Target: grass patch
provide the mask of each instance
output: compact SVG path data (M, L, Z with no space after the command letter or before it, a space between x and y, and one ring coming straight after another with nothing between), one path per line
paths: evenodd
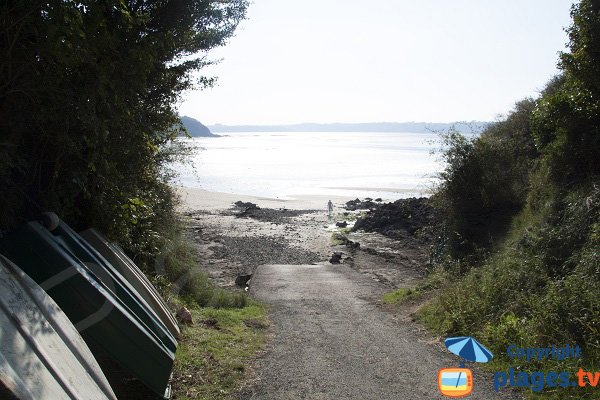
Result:
M198 253L192 244L179 232L174 232L169 245L161 253L157 261L156 275L151 276L152 281L168 301L178 307L185 305L191 312L194 324L182 327L182 334L175 360L172 383L173 399L208 399L213 400L232 399L241 382L246 376L246 367L249 362L265 344L265 329L268 325L267 313L264 306L248 297L245 292L219 288L210 279L207 274L200 269Z
M335 246L342 245L346 244L348 240L346 236L338 232L333 232L330 240L331 246Z
M194 320L194 326L183 327L182 334L183 338L180 342L173 372L173 399L179 400L190 399L232 399L240 384L246 376L248 362L265 346L265 327L269 325L265 307L252 301L243 308L202 308L198 306L190 309Z
M249 299L244 292L224 290L218 287L211 281L206 273L199 268L199 261L197 251L188 240L179 234L172 239L170 245L160 254L157 271L159 274L150 278L166 299L176 302L178 296L188 307L196 305L203 307L222 308L245 308L249 303Z
M402 304L411 301L420 299L423 295L423 292L417 288L400 288L385 294L384 295L381 300L381 303L393 305L394 304Z

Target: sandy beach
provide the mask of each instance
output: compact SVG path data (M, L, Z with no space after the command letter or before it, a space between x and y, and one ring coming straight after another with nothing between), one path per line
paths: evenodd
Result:
M347 201L354 199L354 197L346 196L297 195L292 199L282 199L233 194L229 193L213 192L197 188L179 186L175 188L183 200L180 210L184 211L197 210L221 210L229 208L237 201L250 202L254 203L263 208L283 208L293 210L321 210L326 211L328 199L340 206Z
M344 206L352 197L299 196L292 200L271 199L252 196L213 192L195 188L177 187L182 200L180 210L187 220L187 233L201 255L201 267L222 287L233 287L237 275L251 274L261 264L295 264L328 263L334 251L340 253L342 263L367 275L387 289L412 286L423 275L428 259L428 249L416 240L395 240L375 232L344 232L342 236L352 243L359 243L361 248L353 248L344 243L338 243L331 235L339 235L341 230L335 223L346 221L350 228L359 212L348 212ZM234 205L237 201L254 203L260 208L244 215L244 209ZM326 212L327 200L332 200L335 208L330 219Z

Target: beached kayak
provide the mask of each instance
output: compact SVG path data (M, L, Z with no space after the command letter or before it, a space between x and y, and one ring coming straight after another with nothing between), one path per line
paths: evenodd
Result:
M45 228L37 222L30 222L0 239L0 251L17 264L50 295L79 331L94 355L99 360L107 356L156 393L166 398L169 394L169 380L173 365L175 352L165 345L156 334L140 321L103 281L92 272L66 248Z
M137 266L123 251L120 247L108 241L104 236L94 229L88 229L79 233L88 243L92 246L124 276L143 298L146 302L152 306L154 310L172 334L178 339L180 335L180 330L176 320L164 300L145 275Z
M43 289L12 262L0 255L0 336L0 383L6 393L0 392L0 398L11 397L23 400L51 399L58 400L68 399L105 400L116 400L115 395L104 375L85 342L65 314Z

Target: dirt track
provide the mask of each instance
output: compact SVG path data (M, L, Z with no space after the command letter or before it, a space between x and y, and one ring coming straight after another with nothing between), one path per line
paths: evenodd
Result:
M263 265L257 269L252 285L252 294L272 307L270 314L273 328L271 344L266 354L256 365L257 377L254 383L242 393L241 399L362 399L443 399L437 388L437 373L440 368L457 366L459 358L441 350L440 344L427 343L428 337L412 323L395 320L391 314L380 310L373 302L382 292L381 286L368 277L342 265ZM512 398L506 392L500 395L492 391L492 378L476 373L474 379L475 390L469 398L478 399Z

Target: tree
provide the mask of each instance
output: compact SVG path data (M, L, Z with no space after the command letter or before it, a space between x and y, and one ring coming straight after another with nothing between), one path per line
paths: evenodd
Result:
M157 223L169 218L173 208L173 195L166 184L163 167L179 154L171 145L182 129L174 106L183 90L211 86L213 79L205 77L195 78L194 73L209 63L206 52L224 44L232 35L247 8L247 0L90 0L86 1L54 0L45 1L7 0L0 5L0 130L2 137L0 141L0 229L8 229L44 210L55 210L66 220L77 227L95 225L128 244L144 243L145 251L150 251L151 244L139 236L157 237Z
M583 0L572 7L571 14L573 23L567 31L569 36L569 52L561 54L559 66L564 73L560 80L556 81L551 90L546 90L534 111L533 128L537 146L542 151L553 183L569 187L589 177L600 173L600 104L600 3L596 0Z

